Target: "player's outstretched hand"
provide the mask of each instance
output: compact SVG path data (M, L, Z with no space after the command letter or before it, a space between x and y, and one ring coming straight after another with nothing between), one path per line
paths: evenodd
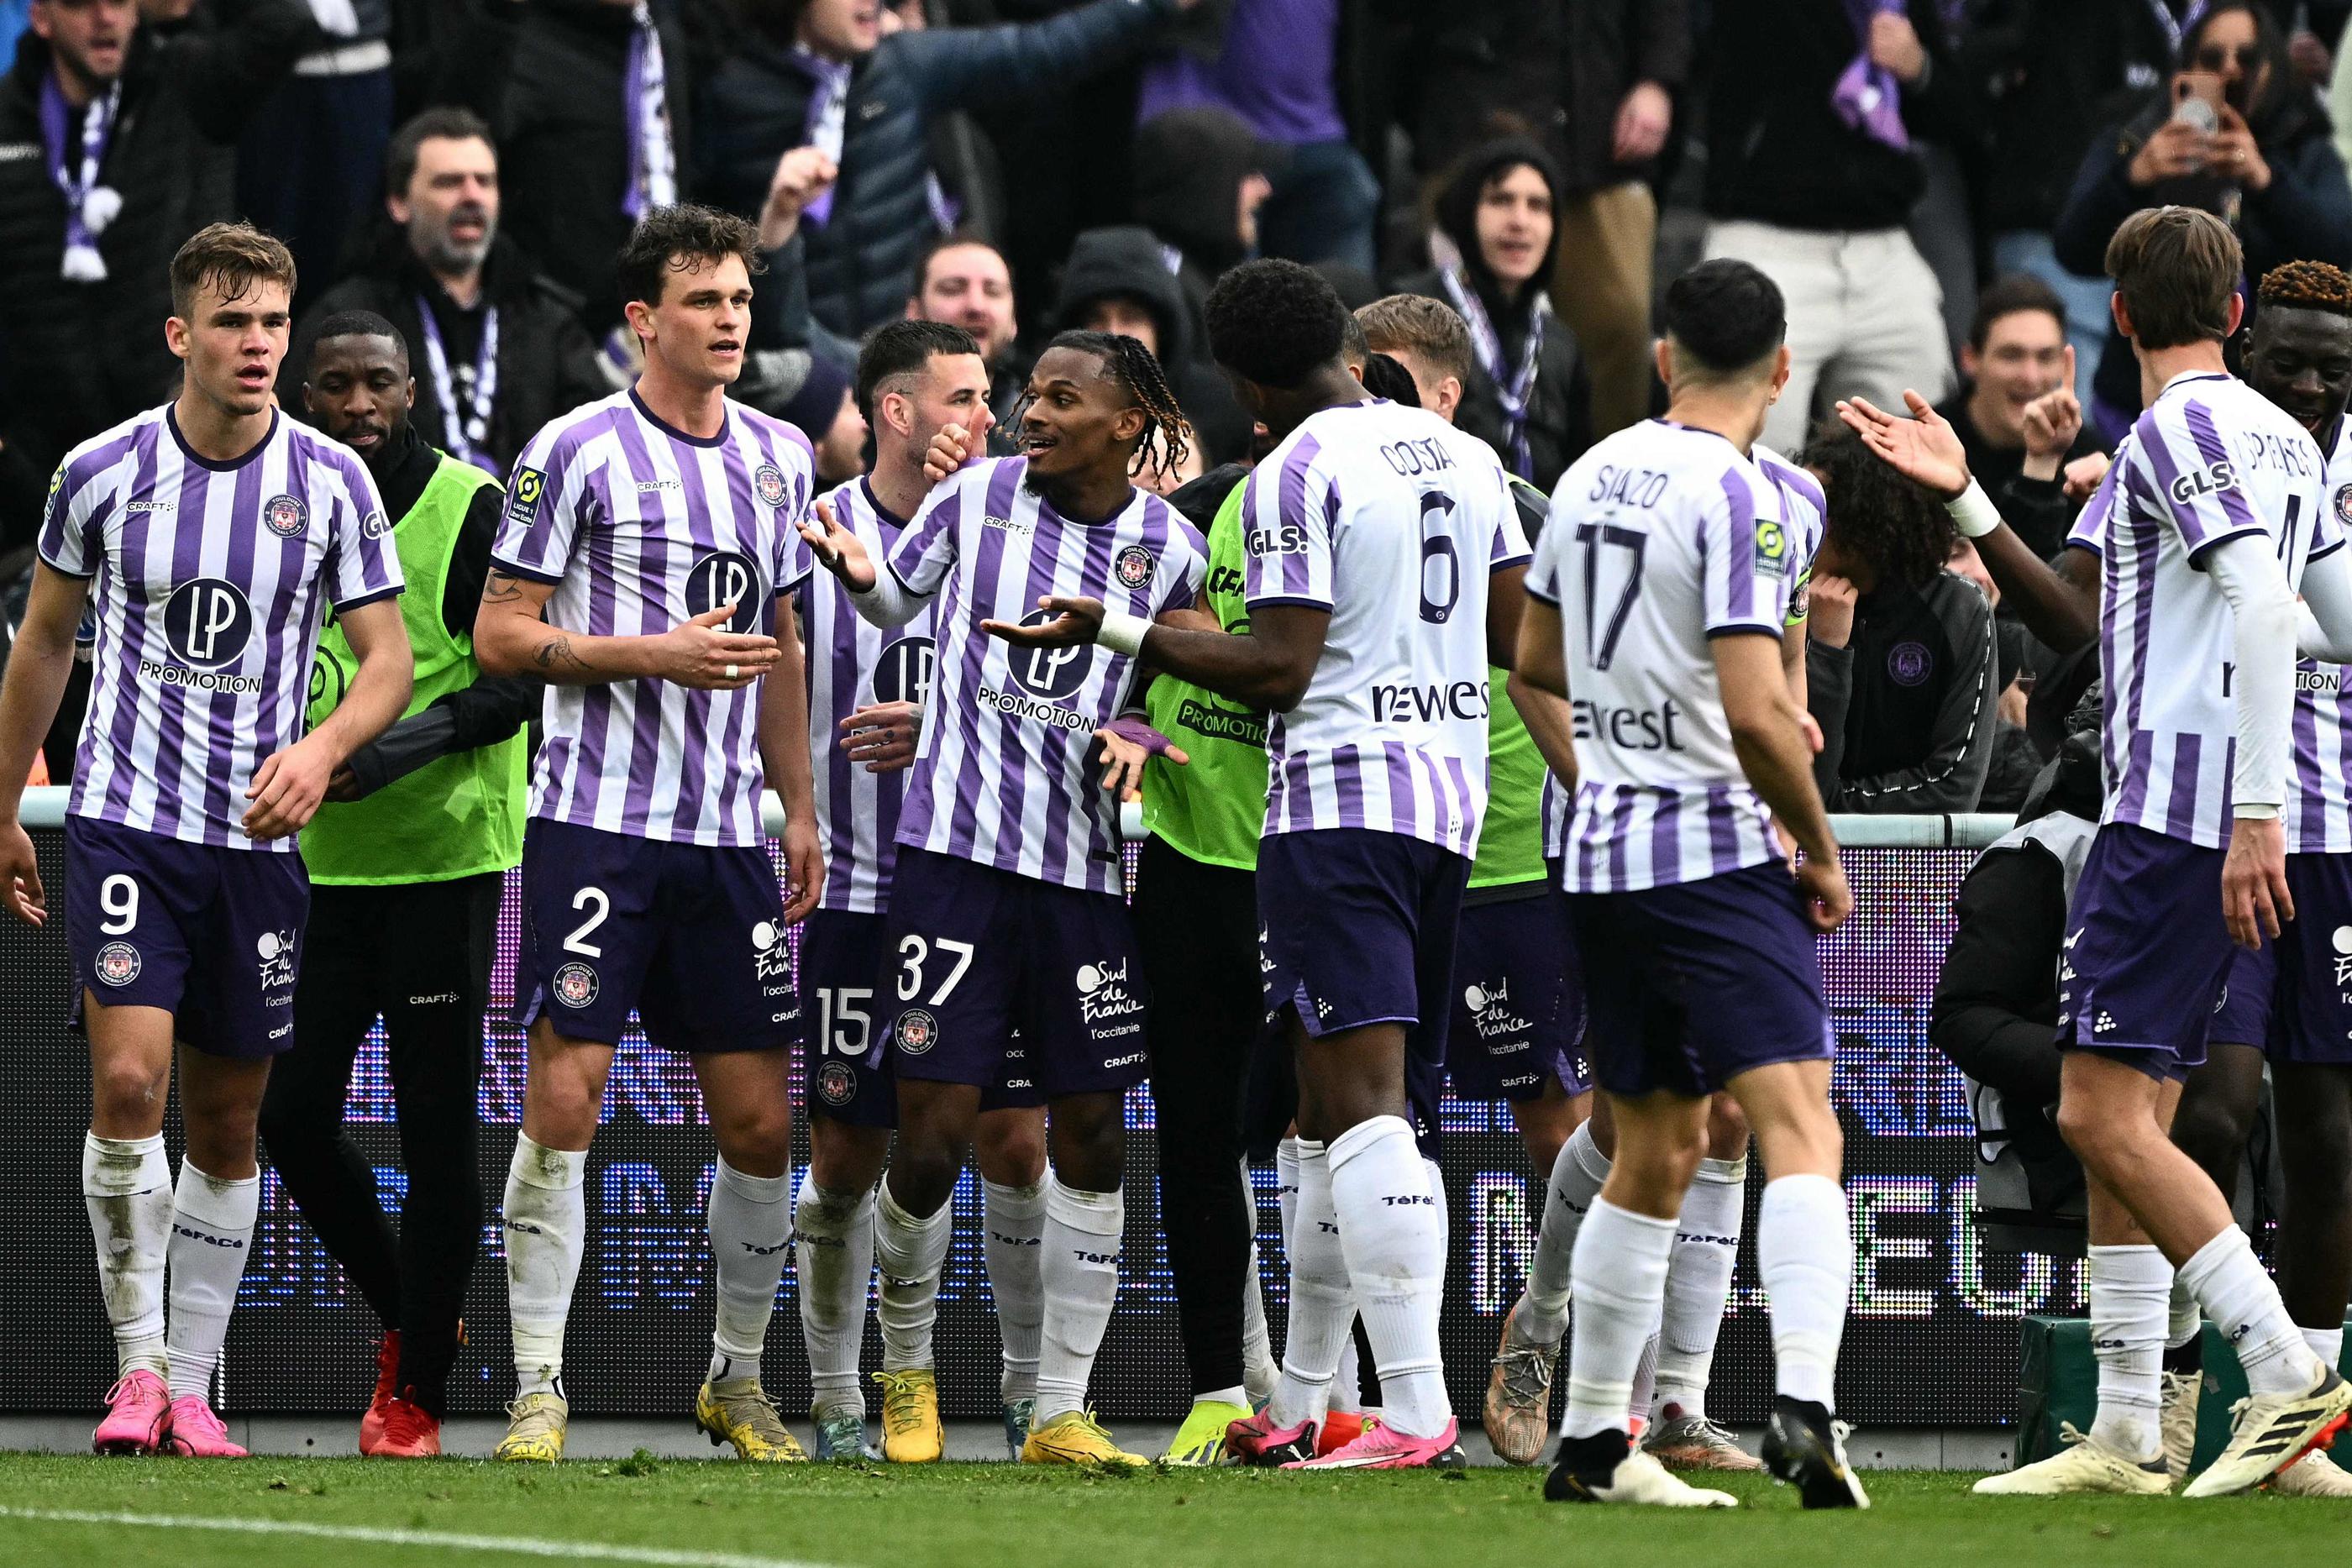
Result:
M1841 863L1834 856L1825 859L1803 858L1797 866L1796 879L1808 919L1820 933L1834 931L1853 912L1853 898Z
M2062 470L2062 491L2070 503L2079 506L2087 502L2104 481L2111 465L2111 457L2104 452L2093 452L2065 465Z
M854 591L863 593L871 589L877 580L877 570L854 531L840 525L828 500L819 499L814 506L815 522L803 521L799 526L800 534L819 564L824 566Z
M853 763L864 763L870 773L879 774L901 770L910 766L918 749L922 720L922 706L912 701L879 703L859 708L840 722L844 756Z
M981 447L981 441L960 423L949 423L941 428L926 451L924 471L927 478L934 484L942 482L965 464Z
M988 619L982 622L982 631L1021 647L1060 647L1094 643L1105 619L1105 606L1097 599L1046 596L1038 601L1041 608L1055 614L1055 619L1036 625L1010 623Z
M28 834L19 822L12 821L0 829L0 894L5 894L7 911L27 925L38 927L46 921L46 902L34 846Z
M2280 936L2283 922L2294 918L2294 905L2284 874L2284 839L2283 821L2275 818L2236 818L2222 873L2223 915L2230 935L2238 945L2250 950L2259 949L2263 939Z
M659 640L657 678L699 689L735 690L748 686L770 670L782 656L774 637L760 634L735 633L722 630L738 610L732 603L714 607L664 633Z
M787 887L784 912L787 924L799 924L814 909L823 890L827 864L812 816L794 816L788 819L783 836L787 873Z
M324 798L334 769L323 749L312 746L307 738L266 758L257 770L245 797L253 802L244 814L241 823L249 839L265 842L297 832L314 816Z
M1189 755L1155 727L1139 716L1123 715L1096 731L1094 737L1102 748L1102 787L1122 801L1139 800L1146 764L1152 757L1162 757L1178 765L1189 764Z
M1954 429L1915 391L1906 389L1903 396L1912 416L1906 419L1885 413L1861 397L1835 403L1837 416L1858 434L1876 455L1904 476L1948 502L1958 498L1967 489L1970 477L1964 448Z

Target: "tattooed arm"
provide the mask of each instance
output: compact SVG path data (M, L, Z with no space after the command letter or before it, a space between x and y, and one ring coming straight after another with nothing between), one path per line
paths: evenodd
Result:
M511 575L493 566L488 576L474 628L475 655L486 674L495 676L528 674L555 685L593 685L650 678L709 689L738 689L751 685L777 663L780 655L775 639L767 635L732 633L723 629L737 607L724 604L656 635L600 636L548 625L544 609L556 585Z

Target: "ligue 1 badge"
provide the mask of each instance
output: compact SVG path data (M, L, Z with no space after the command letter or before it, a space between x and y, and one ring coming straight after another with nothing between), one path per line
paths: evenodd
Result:
M1129 589L1139 589L1150 581L1156 566L1156 556L1143 546L1126 547L1116 558L1114 571L1118 583Z
M95 970L99 979L109 986L120 988L132 982L141 972L142 959L136 949L128 943L118 941L104 945L95 956Z
M290 538L299 535L307 525L307 507L300 499L290 494L280 494L267 503L263 514L266 526L279 538Z
M773 465L762 465L754 473L753 481L756 493L761 502L772 507L779 507L784 505L787 498L787 482L782 471Z
M599 989L599 982L593 969L583 963L570 962L561 967L552 977L552 990L557 999L568 1008L582 1009L594 1000Z
M897 1044L901 1051L911 1055L924 1054L936 1044L939 1030L936 1019L929 1011L919 1009L909 1009L899 1015L896 1028Z

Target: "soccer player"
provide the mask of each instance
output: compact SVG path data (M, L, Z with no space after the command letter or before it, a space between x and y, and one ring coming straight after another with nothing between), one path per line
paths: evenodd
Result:
M1123 891L1114 793L1140 774L1142 752L1114 749L1098 782L1089 742L1121 713L1139 668L1132 653L1008 645L990 633L1042 627L1056 619L1039 598L1109 598L1143 618L1192 604L1203 575L1201 540L1189 523L1130 478L1181 461L1189 430L1150 355L1133 339L1075 331L1056 336L1034 366L1018 427L1021 455L970 465L940 485L881 563L838 518L803 530L816 556L847 585L858 613L880 626L904 625L936 597L932 709L903 803L885 949L893 960L885 1040L898 1088L898 1145L876 1207L884 1321L929 1311L950 1238L950 1198L982 1102L1016 1031L1051 1114L1043 1245L1044 1339L1024 1462L1123 1466L1142 1462L1118 1448L1084 1403L1093 1361L1115 1301L1123 1227L1124 1093L1144 1078L1143 993Z
M1270 787L1257 878L1266 1000L1298 1059L1300 1184L1292 1261L1295 1290L1354 1300L1372 1346L1383 1392L1382 1421L1327 1456L1314 1457L1316 1431L1348 1321L1343 1313L1296 1317L1273 1403L1229 1428L1229 1450L1245 1461L1339 1469L1459 1466L1458 1428L1444 1391L1436 1323L1446 1249L1438 1200L1407 1116L1407 1058L1443 1060L1455 932L1486 791L1484 760L1489 648L1509 652L1526 549L1494 452L1423 411L1370 398L1341 358L1349 315L1328 282L1298 264L1267 260L1235 267L1212 291L1208 310L1213 353L1276 444L1253 475L1244 505L1249 635L1159 625L1081 596L1050 596L1035 627L1003 629L1024 644L1139 650L1152 665L1274 716L1267 740Z
M2293 783L2285 800L2286 874L2299 914L2277 941L2234 953L2209 1029L2206 1063L2189 1071L2170 1120L2171 1135L2227 1196L2260 1095L2265 1051L2274 1075L2290 1202L2280 1239L2284 1300L2308 1347L2331 1368L2339 1361L2347 1279L2347 1071L2336 1042L2344 1038L2331 938L2339 923L2333 880L2342 877L2351 810L2334 738L2347 723L2337 669L2307 662L2294 683ZM2105 1207L2095 1207L2086 1270L2094 1349L2100 1367L2098 1412L2085 1440L2043 1460L1978 1483L1985 1494L2159 1493L2186 1474L2195 1446L2202 1316L2163 1253ZM2063 653L2088 642L2099 626L2103 528L2113 523L2112 505L2087 509L2067 556L2053 571L1992 513L1969 507L1973 484L1958 434L1928 413L1901 423L1864 405L1840 411L1898 469L1947 497L2010 601L2023 607L2029 629ZM2300 262L2264 277L2246 361L2249 385L2312 434L2325 455L2323 492L2332 499L2352 488L2352 453L2342 413L2352 385L2352 280L2326 264ZM2291 1495L2352 1495L2342 1469L2316 1451L2273 1476L2273 1490ZM2302 591L2314 610L2333 606L2343 559L2328 553L2309 561ZM2303 650L2336 655L2315 614L2301 630ZM2058 418L2080 419L2061 389Z
M712 1358L695 1406L698 1426L747 1460L804 1460L760 1383L761 1354L791 1238L789 1050L801 1021L783 934L814 904L825 872L814 829L802 656L788 597L808 568L795 534L814 492L813 455L805 437L724 395L741 371L756 254L750 225L706 208L658 208L639 224L619 258L619 276L645 366L633 388L569 413L536 434L518 461L476 626L477 658L492 674L537 674L551 685L523 852L525 927L516 979L518 1017L530 1030L523 1116L506 1189L504 1227L519 1391L499 1458L551 1461L562 1456L569 1409L562 1381L563 1329L585 1242L583 1171L615 1050L634 1009L653 1045L690 1056L719 1150L708 1211L717 1299ZM792 900L783 901L761 840L761 795L771 781L782 798Z
M380 487L407 589L401 606L417 671L406 716L340 769L300 844L314 892L293 1009L294 1047L275 1067L261 1110L260 1129L286 1189L383 1324L377 1386L361 1427L361 1452L398 1458L436 1455L463 1302L478 1251L483 1203L476 1154L484 1009L504 871L519 860L528 764L521 727L540 705L536 681L484 682L471 654L471 634L503 497L493 477L427 444L409 421L415 390L405 342L385 318L354 310L328 317L312 334L300 385L307 408L327 434L359 452ZM383 1016L407 1182L397 1236L379 1200L375 1172L342 1126L351 1076L362 1040ZM310 687L310 721L322 723L343 701L354 660L341 626L323 633Z
M813 574L798 591L799 618L814 655L806 660L815 805L828 862L824 890L803 931L798 978L803 1012L814 1024L803 1058L812 1155L794 1211L801 1315L812 1368L816 1458L850 1460L864 1453L865 1405L857 1373L875 1249L875 1193L897 1121L896 1088L883 1067L876 1025L895 977L883 937L906 784L935 680L933 610L887 632L862 620L837 577ZM988 371L977 341L961 327L912 319L882 326L860 352L856 396L876 440L872 473L837 487L818 504L877 560L886 559L932 487L923 463L935 436L952 423L977 445L991 427ZM1003 1079L983 1090L974 1141L984 1196L985 1260L1003 1344L1001 1401L1009 1451L1018 1459L1034 1399L1044 1304L1039 1253L1044 1210L1045 1116L1022 1050L1006 1051ZM932 1348L936 1291L902 1306L896 1283L884 1295L883 1457L900 1463L938 1460L943 1443Z
M1563 867L1587 981L1594 1065L1617 1126L1616 1158L1577 1236L1570 1273L1578 1311L1562 1441L1545 1496L1560 1500L1728 1507L1729 1495L1690 1488L1629 1440L1635 1366L1661 1313L1679 1214L1706 1145L1710 1094L1727 1089L1755 1128L1768 1173L1758 1254L1771 1308L1778 1379L1764 1460L1812 1507L1866 1507L1832 1419L1832 1382L1852 1267L1837 1124L1829 1102L1831 1041L1813 934L1839 924L1853 902L1810 770L1810 747L1781 661L1796 562L1778 490L1750 459L1766 412L1789 375L1782 300L1769 277L1744 263L1718 259L1687 272L1667 289L1658 367L1671 394L1668 416L1610 436L1562 476L1533 568L1518 668L1522 680L1575 703L1577 786ZM1792 879L1774 831L1774 816L1804 853Z
M82 444L67 455L50 487L31 598L0 693L0 892L17 918L41 925L48 907L17 807L33 757L58 704L86 601L96 607L95 678L66 826L66 919L76 978L75 1014L90 1044L93 1093L82 1180L121 1371L93 1442L98 1452L240 1456L208 1399L258 1210L255 1126L272 1059L293 1045L292 1005L301 964L309 888L295 836L318 809L338 768L399 714L410 693L411 660L397 603L403 579L375 484L357 455L281 414L271 392L287 342L296 267L281 243L242 224L201 228L173 258L167 343L185 367L177 399ZM301 717L320 622L331 609L356 662L342 705L305 735ZM162 1136L176 1042L186 1147L174 1191Z

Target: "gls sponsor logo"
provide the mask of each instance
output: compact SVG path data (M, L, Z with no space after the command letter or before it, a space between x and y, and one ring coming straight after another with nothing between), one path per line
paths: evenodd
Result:
M1571 699L1573 731L1576 739L1601 741L1622 749L1638 751L1681 751L1685 748L1675 727L1683 712L1675 701L1670 697L1655 709L1605 706L1588 699Z
M1487 682L1459 681L1444 685L1376 685L1372 689L1373 721L1411 720L1433 723L1445 718L1482 721L1488 717L1489 694Z
M2169 493L2175 503L2187 504L2198 498L2213 496L2234 486L2237 481L2236 470L2229 460L2223 459L2179 476L2169 487Z
M1304 554L1308 545L1308 537L1304 528L1295 524L1286 524L1273 528L1253 528L1245 534L1244 543L1247 553L1254 557Z

